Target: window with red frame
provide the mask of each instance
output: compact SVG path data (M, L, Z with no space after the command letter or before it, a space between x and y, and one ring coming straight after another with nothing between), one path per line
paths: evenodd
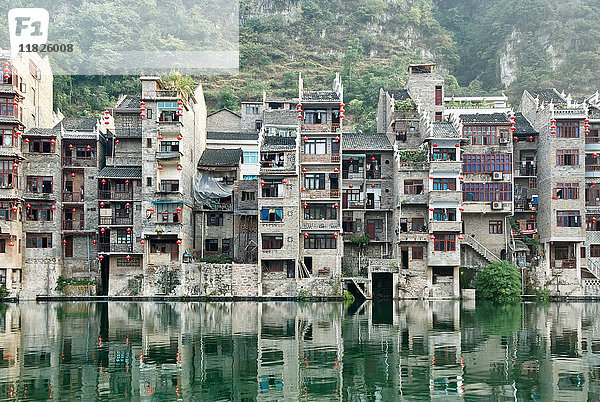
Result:
M600 244L595 244L597 245L590 245L590 257L600 257Z
M178 192L179 190L179 180L161 180L160 185L160 191L163 192Z
M405 181L404 179L404 193L407 195L414 195L423 194L424 187L423 184L423 180L410 179L406 179Z
M287 266L286 261L280 260L265 260L267 261L263 261L263 272L283 272L284 270L284 266Z
M557 227L581 227L581 216L579 211L557 211Z
M0 146L5 147L12 147L15 143L16 145L16 138L15 131L12 129L4 128L0 128Z
M498 144L498 140L502 135L498 135L496 126L476 125L465 125L463 128L463 133L465 137L469 139L471 145L493 145Z
M456 161L456 149L454 148L433 148L432 159L435 161Z
M501 172L512 172L512 154L508 153L501 153L497 154L463 154L463 171L466 173L487 173L500 171Z
M16 180L17 176L18 168L13 166L15 162L11 160L0 160L0 186L8 187L9 186L13 186L14 188L18 188L18 180Z
M50 204L40 204L32 203L30 208L26 208L26 220L31 221L53 221L53 211Z
M0 202L0 220L7 221L15 220L16 218L16 212L12 210L12 208L15 204L11 202Z
M53 153L55 150L55 144L51 143L49 139L43 139L31 138L29 144L29 152L34 153Z
M283 235L281 234L269 235L263 234L262 237L262 248L266 250L271 249L281 249L283 246Z
M489 183L477 183L469 182L463 184L463 201L474 201L478 202L499 201L512 201L512 184L507 182Z
M557 137L566 138L579 138L579 122L573 121L556 121L556 133Z
M412 218L411 221L411 231L422 231L424 228L425 222L424 218Z
M563 149L556 151L556 164L559 166L575 166L579 165L579 151L576 149Z
M52 248L52 233L27 233L26 238L26 248Z
M433 190L447 190L451 191L456 190L456 179L454 178L437 178L433 179Z
M435 105L442 105L443 103L442 90L442 86L436 86L435 89Z
M14 98L0 97L0 116L18 117L17 116L17 110L18 108L13 105Z
M555 196L559 199L578 199L579 191L579 183L557 183L555 190Z
M157 218L159 223L181 223L182 219L181 218L181 211L177 211L177 208L181 205L177 203L161 203L157 205Z
M600 231L600 215L592 215L586 214L586 231Z
M503 222L499 220L490 220L489 223L489 234L502 234L503 232Z
M455 251L455 234L434 234L434 251Z
M423 247L412 246L412 259L423 259Z

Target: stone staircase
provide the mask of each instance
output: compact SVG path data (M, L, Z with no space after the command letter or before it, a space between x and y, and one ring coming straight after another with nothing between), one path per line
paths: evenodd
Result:
M588 263L587 267L583 267L585 268L597 279L595 280L600 280L600 264L599 264L594 261L588 259Z
M496 261L500 261L501 259L475 239L472 235L465 234L463 243L469 246L486 260L490 263Z

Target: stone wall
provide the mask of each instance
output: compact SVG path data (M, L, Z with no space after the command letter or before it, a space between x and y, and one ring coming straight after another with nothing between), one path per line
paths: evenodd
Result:
M201 263L199 270L201 281L200 294L203 296L218 296L241 297L247 297L258 296L258 266L254 264L219 264Z

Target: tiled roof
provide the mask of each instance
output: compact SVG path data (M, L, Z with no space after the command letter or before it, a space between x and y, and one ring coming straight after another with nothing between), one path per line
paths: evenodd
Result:
M384 134L380 133L344 133L342 137L342 151L392 151L393 148L389 141L388 137Z
M393 97L396 101L402 101L408 99L412 99L406 89L399 89L395 90L389 90L387 91L389 95Z
M242 141L247 141L258 140L258 133L252 132L207 132L207 139L211 140Z
M530 91L530 93L534 98L538 98L542 104L548 104L551 102L555 104L566 105L566 100L562 96L556 89L552 88L553 89L547 89L535 91Z
M589 118L592 119L600 119L600 109L596 107L590 107L589 112Z
M265 136L261 149L264 151L287 151L296 149L296 137L291 137L269 136Z
M55 126L55 128L60 128L61 124L66 131L94 131L97 125L98 119L94 117L89 118L65 118Z
M138 109L140 108L140 104L141 98L138 96L126 95L118 104L117 102L116 108L131 109Z
M531 125L530 123L521 112L517 112L519 113L515 113L515 128L514 135L537 135L538 133Z
M55 128L50 129L44 128L32 128L24 133L25 136L32 136L51 137L55 137L59 135L60 131Z
M99 172L98 177L101 178L142 178L142 167L105 167Z
M1 116L0 119L0 123L18 123L19 121L17 118L9 116Z
M337 101L341 101L337 93L333 91L304 91L302 94L302 101L315 101L320 102Z
M198 166L234 166L238 165L242 157L242 149L206 149L203 153L198 162Z
M506 124L510 123L508 117L503 113L479 114L466 114L460 115L460 118L464 124L475 124L479 123L490 124L500 124L504 123Z
M208 114L207 117L209 117L218 113L225 111L230 113L240 118L241 120L241 116L238 113L234 112L229 109L225 108L222 108L214 112Z
M432 122L433 134L433 138L460 138L460 134L456 130L451 122Z
M298 125L298 115L295 110L285 109L276 109L274 110L268 110L264 111L263 125Z

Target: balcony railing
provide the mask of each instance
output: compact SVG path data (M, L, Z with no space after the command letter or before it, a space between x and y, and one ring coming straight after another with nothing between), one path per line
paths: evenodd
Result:
M82 220L77 221L75 220L63 220L62 225L62 229L65 230L84 230L84 221Z
M339 163L341 159L341 154L301 154L300 158L301 162L306 163Z
M69 156L63 156L63 164L66 166L75 166L88 167L92 167L96 166L96 159L94 158L80 158Z
M381 179L381 171L379 170L367 170L366 173L366 178L369 179Z
M302 126L302 131L305 132L340 132L340 123L321 123L315 124L303 123Z
M342 201L342 208L347 209L363 209L365 208L365 204L364 200L359 201L353 200Z
M62 197L62 201L65 202L83 202L83 194L82 194L78 192L63 192Z
M528 165L524 166L517 164L514 169L516 175L521 176L535 176L537 175L537 171L536 166L532 165Z
M367 200L366 205L366 209L380 209L381 207L381 202L378 200L371 201Z
M596 171L600 171L600 165L588 165L586 164L585 170L589 172Z
M99 243L98 247L98 251L101 252L132 252L133 250L133 243Z
M340 189L307 189L302 191L302 196L306 198L340 198Z
M364 178L364 172L362 169L357 172L347 170L343 170L342 173L342 178L345 179L356 180L360 180Z
M108 216L102 216L100 217L99 218L99 224L102 225L132 225L133 223L133 216L124 217Z
M104 200L133 200L133 191L123 192L119 192L103 190L99 190L99 199Z
M585 138L585 142L591 144L593 144L600 143L600 137L586 136Z
M575 259L554 259L550 261L551 266L555 268L557 268L572 269L577 267L577 260Z

